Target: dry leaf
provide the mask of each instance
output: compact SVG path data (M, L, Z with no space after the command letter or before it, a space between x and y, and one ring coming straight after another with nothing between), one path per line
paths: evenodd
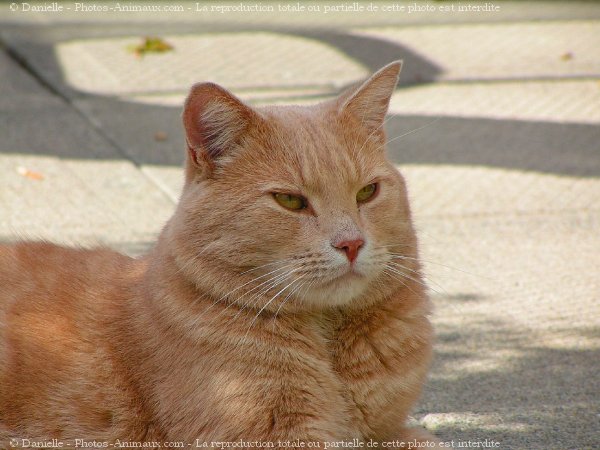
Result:
M157 131L154 135L154 139L157 141L163 141L167 140L168 134L162 131Z
M565 61L572 60L574 56L572 52L567 52L563 54L560 59L563 61Z
M43 180L44 176L40 173L26 168L25 167L19 166L17 169L17 173L27 178L34 180Z
M138 45L133 45L128 47L128 50L134 53L137 57L141 57L148 53L162 53L174 50L173 49L173 46L165 41L161 38L157 37L145 37L142 43Z

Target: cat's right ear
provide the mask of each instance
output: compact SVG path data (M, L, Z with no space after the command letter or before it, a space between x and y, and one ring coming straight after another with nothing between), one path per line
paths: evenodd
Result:
M183 114L183 121L186 133L186 139L188 151L187 175L204 178L210 176L220 159L233 151L252 122L257 118L255 112L232 94L215 83L200 83L193 86L185 102Z
M382 68L357 88L353 88L345 92L337 99L337 103L341 105L339 110L352 116L369 131L373 133L382 128L389 105L391 97L397 84L402 65L402 61L395 61Z

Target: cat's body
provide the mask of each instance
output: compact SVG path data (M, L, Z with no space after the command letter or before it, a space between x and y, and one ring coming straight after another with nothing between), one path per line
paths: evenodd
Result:
M432 332L428 319L429 303L420 277L416 242L402 178L383 155L384 137L381 126L400 69L397 63L377 73L359 89L335 101L313 107L280 107L254 111L214 84L196 85L189 96L184 113L189 151L185 185L178 209L163 231L155 248L145 257L134 260L107 250L70 250L48 244L25 243L0 247L0 440L9 438L60 439L209 442L214 441L310 441L430 439L423 431L405 429L405 421L420 392L430 359Z

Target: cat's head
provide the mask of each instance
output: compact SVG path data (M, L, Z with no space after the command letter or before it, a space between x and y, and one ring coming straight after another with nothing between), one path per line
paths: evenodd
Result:
M194 85L187 99L183 115L188 147L185 185L178 209L166 232L181 272L213 297L261 309L276 310L285 302L284 308L319 308L347 304L368 296L382 295L397 285L402 272L409 278L417 267L415 241L403 178L385 156L386 139L383 126L390 98L396 86L401 65L397 62L384 67L364 83L334 100L312 106L279 106L252 108L218 85L207 83Z

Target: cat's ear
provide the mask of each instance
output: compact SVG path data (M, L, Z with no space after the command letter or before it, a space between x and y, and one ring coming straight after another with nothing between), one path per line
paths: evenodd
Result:
M183 114L183 121L186 133L186 138L188 150L188 166L206 175L214 168L216 163L221 157L226 156L238 143L253 121L257 120L257 113L228 91L214 83L200 83L193 86L185 102Z
M385 66L373 75L353 91L343 93L338 100L341 112L353 116L359 123L370 131L374 131L382 126L388 109L390 100L398 81L399 76L402 66L402 61L396 61Z

